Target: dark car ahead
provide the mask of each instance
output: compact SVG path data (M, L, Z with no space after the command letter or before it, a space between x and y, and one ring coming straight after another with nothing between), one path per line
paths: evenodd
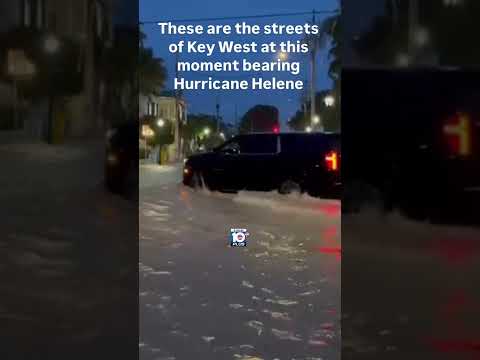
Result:
M187 159L184 169L183 178L184 184L195 187L204 184L210 189L224 191L253 190L269 191L276 190L283 194L294 192L306 192L314 196L338 197L340 193L341 182L340 173L340 135L336 134L312 133L256 133L236 136L211 152L194 155Z
M108 131L106 149L105 176L105 182L108 189L113 192L121 194L128 197L135 197L138 193L138 162L139 140L139 132L138 123L132 121L112 128L109 132Z

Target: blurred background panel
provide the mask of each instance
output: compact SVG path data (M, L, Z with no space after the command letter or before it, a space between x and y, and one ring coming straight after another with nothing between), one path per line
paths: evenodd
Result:
M342 335L343 357L347 359L469 359L478 356L479 311L474 305L480 298L480 293L475 285L479 282L480 242L480 122L479 111L480 77L478 51L472 47L476 31L474 23L480 12L479 3L474 1L367 1L361 3L343 0L344 42L342 48L344 58L342 76L342 174L345 187L342 202Z
M480 4L473 0L437 0L428 2L416 0L367 0L360 3L353 0L343 0L344 11L342 17L344 32L342 49L344 62L343 66L386 66L390 67L421 66L450 66L477 67L480 62L479 50L474 45L477 33L476 24L476 19L480 11Z
M0 174L0 226L3 235L0 241L0 351L4 359L65 358L88 358L98 355L105 357L134 358L138 351L138 203L135 194L138 190L138 130L136 64L138 56L138 3L134 1L96 0L67 1L47 0L14 0L0 3L0 160L2 167ZM133 134L134 146L128 146L128 140L114 146L118 154L127 148L130 155L122 158L125 163L133 158L128 192L112 193L105 185L105 178L113 164L120 164L109 152L112 129L126 124ZM117 171L117 183L126 184L128 166L122 166L122 171Z

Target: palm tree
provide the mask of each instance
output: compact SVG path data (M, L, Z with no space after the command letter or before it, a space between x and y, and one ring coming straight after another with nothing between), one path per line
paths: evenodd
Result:
M148 48L140 49L139 58L139 90L141 94L148 94L157 93L159 89L164 87L167 76L167 72L164 63L163 59L154 57L152 49Z
M148 94L157 93L159 89L164 87L167 76L167 71L163 59L155 57L152 49L144 46L145 34L141 33L140 36L138 69L139 87L140 94Z
M341 128L340 124L341 114L341 69L340 48L339 46L341 37L340 16L338 14L332 22L330 29L329 34L331 38L331 46L329 52L330 63L328 72L330 77L333 81L333 95L335 98L335 123L334 127L337 129Z
M318 22L315 21L315 15L313 21L318 25L320 30L318 34L314 35L312 34L305 37L303 41L309 45L309 52L311 69L310 78L310 101L311 105L310 108L311 112L310 116L310 120L313 121L316 107L315 101L316 87L315 89L316 67L316 59L319 50L324 49L331 43L332 46L329 52L329 56L332 60L329 70L329 75L335 82L339 76L340 70L338 40L339 36L338 24L340 15L336 14Z

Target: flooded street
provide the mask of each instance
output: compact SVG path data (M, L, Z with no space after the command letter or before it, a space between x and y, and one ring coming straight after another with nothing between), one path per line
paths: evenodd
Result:
M253 193L227 194L196 192L175 183L141 190L140 212L140 359L340 359L340 202L305 198L290 198L271 193ZM249 231L246 248L229 247L230 228L245 228Z
M480 299L478 265L480 257L480 230L473 228L456 226L436 225L408 220L399 214L383 217L373 214L343 216L343 255L348 258L348 265L342 268L342 281L349 286L342 287L342 354L345 359L395 359L416 358L421 355L422 359L477 359L480 347L478 341L480 332L478 303Z

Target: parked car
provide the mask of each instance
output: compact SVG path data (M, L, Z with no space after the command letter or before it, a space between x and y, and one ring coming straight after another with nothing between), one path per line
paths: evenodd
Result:
M480 213L480 72L436 68L432 69L345 69L342 73L342 102L347 105L342 110L342 135L344 146L344 169L345 197L342 205L343 211L358 211L369 202L388 211L396 209L415 219L442 220L449 212L456 213L459 218Z
M256 133L236 136L210 152L191 156L185 161L183 176L183 183L188 186L197 187L205 184L209 189L224 191L255 190L267 191L276 190L283 194L295 192L306 192L314 196L339 197L341 185L340 168L341 159L340 150L340 135L336 134L312 133Z
M139 134L138 123L132 121L110 129L107 135L106 151L105 170L105 179L106 187L112 192L121 194L130 197L136 197L138 194L138 190Z

